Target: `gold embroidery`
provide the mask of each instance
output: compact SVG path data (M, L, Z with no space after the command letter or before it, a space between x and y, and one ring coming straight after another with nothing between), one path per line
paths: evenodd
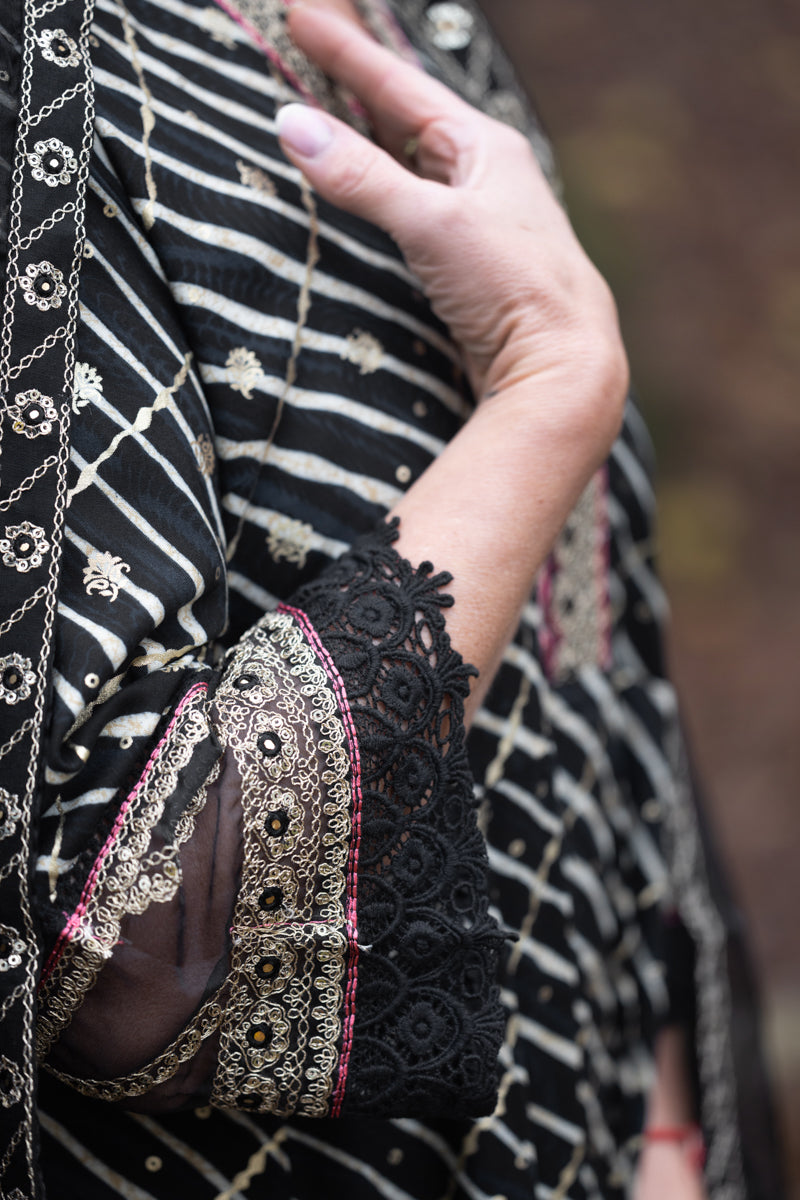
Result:
M112 846L96 867L91 893L64 931L60 957L40 989L37 1050L42 1058L66 1027L116 946L124 916L143 913L151 904L171 900L180 885L179 848L193 833L196 816L205 805L207 788L218 772L217 764L178 822L171 842L165 843L157 836L152 850L150 846L166 802L176 789L180 772L187 766L197 746L209 736L204 691L199 690L187 700L159 754L156 767L148 773L130 799Z
M220 1052L211 1103L223 1107L241 1107L283 1115L323 1116L328 1112L338 1061L344 981L348 948L345 907L350 828L349 760L336 698L323 668L291 617L275 613L261 622L234 655L217 695L221 738L233 753L242 782L245 849L242 884L234 915L229 999L220 1035ZM266 697L279 694L278 710L265 708Z
M313 528L308 524L281 514L272 522L266 541L268 551L275 561L285 560L301 568L305 566L313 534Z
M152 405L140 408L133 423L115 435L106 450L93 462L83 468L75 485L69 492L68 504L75 495L92 485L100 465L112 457L123 440L128 437L149 429L155 413L169 406L173 396L187 380L192 355L188 353L184 358L183 364L173 379L173 383L160 391Z
M568 519L554 547L551 589L545 608L554 639L552 674L559 682L583 666L603 665L608 620L607 567L605 560L605 477L602 470L593 477Z
M198 468L204 477L210 477L213 473L215 466L216 457L213 443L210 437L206 434L201 434L192 444L192 448L197 462Z
M83 581L87 595L95 592L107 598L112 602L116 600L120 587L123 582L123 574L130 572L130 566L119 557L107 552L92 550L88 556L88 564L83 570Z
M297 363L301 348L303 335L311 303L311 282L319 257L318 235L319 229L316 203L307 181L302 174L299 181L302 200L309 217L309 230L304 277L297 300L297 319L290 356L287 364L284 384L278 399L271 427L258 455L258 474L262 471L266 463L280 424L289 393L294 385L297 372ZM241 513L235 534L229 541L227 549L227 561L233 561L249 510L249 501Z
M263 377L263 371L261 363L254 352L243 347L238 347L231 350L226 361L227 376L230 387L244 396L248 400L252 399L252 389L259 385Z
M155 220L154 210L157 194L154 178L150 140L155 124L155 115L153 109L153 97L145 78L141 62L139 48L130 21L130 17L123 3L121 3L124 37L131 54L131 63L137 78L143 97L140 109L142 124L142 136L141 143L145 166L145 178L148 200L142 212L142 221L146 230L152 228Z
M276 187L269 175L261 168L246 163L241 160L237 160L236 164L242 184L248 186L261 193L272 197L276 196Z
M382 364L384 352L382 344L371 334L357 329L346 338L346 345L340 355L342 359L360 367L360 375L371 374L378 370Z
M281 71L289 74L291 83L297 81L304 90L312 95L324 109L366 133L366 123L349 101L348 94L341 88L330 83L322 71L294 43L289 33L286 20L288 7L284 0L228 0L226 8L236 10L249 33L255 33L257 42L262 48L269 47L277 57L277 65L273 59L270 66L280 65Z
M167 1080L196 1055L205 1039L219 1033L219 1053L211 1100L216 1106L312 1116L326 1116L336 1077L348 943L345 905L351 821L349 756L337 701L328 677L292 617L276 613L264 618L232 655L214 699L213 719L221 742L241 778L244 840L242 882L234 913L229 977L162 1054L131 1075L108 1080L81 1079L51 1067L53 1073L85 1094L110 1100L140 1095ZM187 703L153 770L137 794L112 849L100 865L93 892L41 994L38 1052L45 1054L59 1036L114 949L124 915L143 913L150 903L171 900L180 884L178 849L190 837L220 763L178 823L172 844L150 849L165 804L197 746L210 734L202 695Z

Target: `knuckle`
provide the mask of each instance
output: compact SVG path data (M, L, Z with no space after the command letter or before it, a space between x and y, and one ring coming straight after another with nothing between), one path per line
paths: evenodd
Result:
M328 177L328 186L338 200L346 204L352 202L361 197L365 190L370 172L366 156L350 154L351 155L338 155L335 162L330 165Z

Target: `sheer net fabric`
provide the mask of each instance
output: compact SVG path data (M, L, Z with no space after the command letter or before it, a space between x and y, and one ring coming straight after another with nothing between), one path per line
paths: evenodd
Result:
M171 714L146 771L126 801L89 879L72 944L65 941L59 995L73 994L74 1015L51 1016L49 1066L82 1091L149 1111L205 1102L280 1114L479 1115L493 1107L503 1021L496 978L502 936L488 913L485 846L478 828L464 745L463 704L473 672L452 648L444 625L450 576L411 566L391 548L396 528L384 525L252 630L232 649L221 672L195 682Z

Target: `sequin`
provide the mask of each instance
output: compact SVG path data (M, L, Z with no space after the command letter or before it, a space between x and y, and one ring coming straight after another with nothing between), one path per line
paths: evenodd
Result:
M431 39L434 45L443 50L453 51L465 49L472 40L474 21L473 15L459 4L451 2L443 2L432 5L426 15L431 28Z
M4 566L11 567L20 573L25 573L42 565L45 555L49 551L50 545L43 528L25 520L17 525L9 525L5 527L4 535L0 540L0 552Z

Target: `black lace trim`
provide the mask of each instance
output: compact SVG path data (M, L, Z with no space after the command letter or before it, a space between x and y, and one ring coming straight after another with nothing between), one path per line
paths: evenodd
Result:
M443 612L453 599L441 591L453 578L424 563L416 570L393 550L397 521L363 538L317 580L302 587L291 602L306 611L344 679L360 749L363 804L358 860L358 967L354 1037L342 1115L477 1116L493 1109L497 1087L497 1056L505 1028L496 979L502 936L488 912L486 849L477 825L471 775L466 757L463 703L474 671L451 646Z

